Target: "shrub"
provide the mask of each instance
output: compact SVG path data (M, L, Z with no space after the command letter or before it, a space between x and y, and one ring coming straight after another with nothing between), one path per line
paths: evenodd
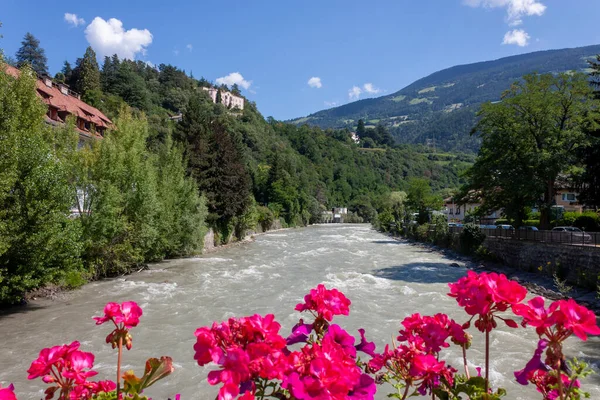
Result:
M585 212L577 217L574 222L573 225L583 230L588 231L594 232L596 231L600 231L600 219L599 215L595 212Z
M263 231L266 231L270 229L275 219L273 212L268 208L264 206L257 206L256 210L258 215L257 217L257 221Z
M467 254L472 254L481 246L484 241L486 236L482 231L478 225L472 224L466 224L460 234L460 243L461 251Z

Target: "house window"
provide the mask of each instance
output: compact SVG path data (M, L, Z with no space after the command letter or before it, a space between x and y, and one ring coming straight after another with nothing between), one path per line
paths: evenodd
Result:
M573 193L563 193L562 196L562 200L565 201L576 201L576 195Z
M460 215L461 211L459 206L456 210L456 215Z

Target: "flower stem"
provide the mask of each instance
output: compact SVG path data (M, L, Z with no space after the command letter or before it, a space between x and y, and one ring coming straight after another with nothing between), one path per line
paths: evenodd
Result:
M121 373L120 373L122 358L122 337L119 337L118 344L118 355L117 370L116 391L116 398L119 399L120 389L120 379Z
M401 400L405 400L407 397L410 387L409 383L408 385L407 383Z
M468 379L470 379L470 376L467 362L466 349L465 345L462 346L463 356L463 360L466 377Z
M486 329L485 353L485 393L487 394L489 391L489 349L490 345L489 340L489 330Z
M561 366L562 360L559 360L558 363L557 370L557 374L559 395L560 400L564 400L564 391L562 379L562 374L561 370L562 364Z

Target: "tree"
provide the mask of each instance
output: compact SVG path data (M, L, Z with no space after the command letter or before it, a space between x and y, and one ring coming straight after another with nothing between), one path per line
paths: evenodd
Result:
M237 83L234 83L231 88L231 93L236 96L241 96L241 92Z
M26 291L34 289L50 281L56 281L70 272L80 269L81 240L78 222L69 218L71 206L74 200L68 179L70 171L60 159L56 147L51 144L56 131L43 122L47 107L37 98L35 87L36 79L26 68L17 80L0 70L0 102L3 115L11 118L0 117L0 192L0 303L17 303Z
M222 99L221 90L217 90L216 98L215 102L220 104L221 102L222 104Z
M39 75L43 75L48 73L47 60L44 49L40 47L40 41L28 32L21 43L21 46L16 54L17 64L19 68L23 67L24 65L28 65Z
M519 225L526 215L526 208L537 204L540 208L540 226L547 229L550 225L550 211L553 204L557 177L578 162L577 151L586 146L587 139L583 129L590 125L591 93L586 76L582 74L539 75L533 74L524 77L522 81L516 82L503 96L501 103L485 103L478 114L480 120L472 131L482 137L482 145L475 163L468 173L470 184L463 189L463 194L470 192L482 202L480 209L482 213L503 209L504 214Z
M63 65L63 67L60 73L64 76L64 83L69 84L69 86L72 79L73 70L70 63L66 60Z
M434 210L438 210L441 206L443 201L439 196L433 195L429 181L427 179L419 178L412 178L408 183L406 202L407 205L411 211L418 213L417 220L418 224L426 224L429 220L429 213Z
M596 114L595 123L586 130L590 142L590 146L582 151L582 155L585 166L585 172L582 179L582 190L579 197L580 201L588 206L600 208L600 118ZM594 97L600 100L600 55L598 55L595 61L589 61L590 67L591 84L594 91Z
M76 87L83 97L84 101L88 101L88 93L101 90L100 81L100 73L95 52L89 45L82 59L79 59L76 67L79 71L78 76L78 81Z
M363 120L361 119L359 119L357 125L357 130L356 132L359 138L362 140L364 135L365 135L365 125Z

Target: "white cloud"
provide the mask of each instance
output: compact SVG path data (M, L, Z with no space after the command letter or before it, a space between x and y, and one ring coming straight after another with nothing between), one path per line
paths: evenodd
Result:
M334 107L338 105L338 103L334 101L324 101L324 105L327 107Z
M100 56L108 56L116 54L123 59L134 59L137 53L145 54L148 46L152 43L153 37L149 30L145 29L141 30L133 28L129 30L124 30L122 21L112 18L107 21L100 17L96 17L87 27L85 31L86 38L89 43Z
M507 12L507 22L512 26L516 26L522 24L522 18L526 16L540 16L544 14L547 8L541 1L535 0L464 0L464 4L473 7L500 8L506 8Z
M216 84L220 85L224 84L228 86L233 86L231 85L236 84L241 87L245 89L249 89L253 81L248 81L244 79L242 75L238 72L233 72L228 75L224 77L216 78Z
M362 92L361 88L357 86L353 86L348 92L349 99L352 100L358 100L359 97Z
M193 45L191 44L187 44L186 47L191 53L193 49Z
M530 35L522 29L515 29L515 30L507 32L504 37L503 43L501 44L508 45L513 45L511 44L517 45L521 47L526 47L529 43Z
M180 52L178 49L174 49L176 50L173 50L174 55L177 56L178 56Z
M371 94L376 94L381 92L382 91L378 88L374 87L372 83L365 83L363 86L364 92Z
M322 86L321 78L319 77L311 77L307 82L310 87L315 88L321 88Z
M76 27L80 25L81 25L85 24L85 20L83 18L79 18L76 14L66 13L64 15L64 20L68 23Z

